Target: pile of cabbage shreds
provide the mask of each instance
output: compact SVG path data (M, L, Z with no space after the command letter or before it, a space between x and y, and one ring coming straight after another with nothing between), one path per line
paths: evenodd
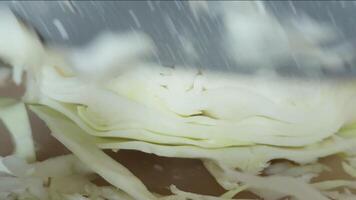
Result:
M267 200L288 198L301 200L356 199L351 190L356 189L356 180L331 180L313 183L312 178L329 168L317 162L321 158L338 153L342 157L344 170L352 177L356 177L356 80L304 80L266 76L230 75L199 70L163 67L157 64L145 62L141 59L152 51L152 42L142 34L119 34L109 33L100 37L84 49L51 48L42 44L34 32L22 24L10 12L3 12L0 17L0 59L13 67L13 80L19 84L24 71L27 91L23 98L24 103L2 98L0 105L0 118L12 133L16 149L13 155L1 158L0 167L0 199L65 199L72 200L103 199L118 200L135 199L142 200L165 199L232 199L242 191L249 191ZM141 181L123 166L104 153L103 149L119 150L124 149L140 151L166 157L201 159L207 169L227 192L219 197L215 197L185 192L171 185L172 195L163 197L148 190ZM25 105L37 114L49 127L53 135L74 154L50 159L42 162L35 162L35 152ZM113 186L98 187L90 181L98 175ZM290 162L269 163L276 159Z

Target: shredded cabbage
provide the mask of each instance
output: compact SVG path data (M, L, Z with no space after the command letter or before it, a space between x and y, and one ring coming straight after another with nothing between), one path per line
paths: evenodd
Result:
M351 176L355 178L356 178L356 168L355 168L349 164L345 162L344 163L343 161L342 166L345 172L349 174Z
M66 155L50 159L45 161L28 164L23 160L14 156L9 156L0 160L1 163L6 162L5 159L13 163L13 165L9 165L7 170L12 172L0 171L7 174L0 174L0 199L19 199L42 200L50 199L53 200L69 199L78 200L82 199L95 200L99 199L122 200L133 200L131 197L111 186L105 186L99 187L90 182L93 178L94 172L90 170L73 155Z
M52 130L52 134L61 142L75 154L87 165L110 183L126 192L136 199L141 199L143 200L156 199L146 188L131 172L121 165L117 163L107 155L99 149L96 146L91 137L76 128L73 124L65 123L66 118L55 117L56 113L52 113L44 108L36 107L32 107L32 110L36 112L47 124ZM60 127L66 129L64 130L59 129Z
M259 194L265 194L264 191L271 191L277 194L273 195L281 198L287 196L292 196L298 199L328 199L316 189L326 190L324 182L316 183L310 185L300 178L291 178L302 174L297 169L291 169L287 176L278 175L266 177L260 177L250 174L242 173L234 169L235 166L228 166L222 159L220 162L212 159L214 154L218 149L206 149L210 153L206 153L205 164L208 170L212 173L219 183L227 189L232 191L239 187L235 183L240 183L248 185L248 189ZM45 107L35 106L30 107L46 122L53 132L54 135L75 153L79 155L82 159L87 158L77 151L75 145L68 146L67 142L71 141L72 143L76 142L81 144L82 151L87 153L94 158L96 157L94 153L85 149L86 140L91 141L92 148L98 148L94 145L102 146L106 142L110 143L110 140L99 138L92 136L86 135L84 131L60 114ZM191 158L204 158L199 156L199 152L205 152L200 148L193 148L188 146L182 147L180 151L178 146L171 147L172 151L168 151L170 147L142 142L122 140L123 141L117 141L109 148L128 149L136 149L150 153L154 152L159 155L174 157L188 157L189 153ZM342 186L353 187L353 182L341 181L343 182L332 182L331 189ZM102 171L101 169L106 169L105 165L99 168L95 167L95 171L105 178L108 178L105 174L110 172L111 170ZM323 170L323 166L304 166L302 172L306 170L315 171ZM64 133L73 139L65 141L58 133ZM315 149L311 148L308 151L317 153L317 149L325 149L317 146ZM217 158L224 155L232 157L233 154L225 153L218 154ZM92 162L87 164L91 166L100 165ZM123 187L109 179L108 182L119 185L121 189ZM338 142L342 141L344 142L349 140L344 141L339 138L334 140ZM190 150L183 154L185 148ZM308 153L302 151L301 156ZM329 146L333 147L336 145L332 143ZM100 158L108 157L104 154ZM355 145L355 140L350 142ZM100 163L106 163L103 159ZM116 166L121 166L117 162ZM244 147L235 147L239 149ZM237 191L241 190L240 187ZM343 143L341 146L345 146Z
M320 192L304 183L304 182L295 178L287 177L276 176L264 177L260 177L252 175L246 173L242 173L227 167L220 164L220 167L214 166L210 166L215 164L211 162L205 162L205 165L212 174L216 174L215 170L223 170L226 177L236 182L240 182L249 186L249 188L252 188L260 190L270 190L282 194L279 198L286 196L292 196L298 199L304 199L327 200L327 198L320 193Z
M24 70L31 68L35 68L41 65L42 61L45 51L40 41L34 31L29 29L24 24L17 20L11 11L1 8L0 11L0 35L5 37L0 41L0 59L13 67L13 71L12 73L13 79L16 84L20 84L22 80L22 75Z
M265 169L264 173L268 175L279 175L295 177L301 178L303 180L307 182L311 182L311 179L320 176L318 175L324 171L331 171L331 170L328 166L318 163L314 163L303 165L299 165L295 166L294 164L283 162L278 162L278 163L271 165L267 168Z

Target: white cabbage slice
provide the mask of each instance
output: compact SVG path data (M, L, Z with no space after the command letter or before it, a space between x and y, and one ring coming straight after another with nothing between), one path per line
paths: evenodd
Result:
M313 163L302 165L296 165L289 162L278 162L267 167L264 171L265 174L270 176L271 175L278 175L294 177L299 178L305 181L306 182L311 182L311 179L317 177L324 171L331 171L331 169L327 166L320 163Z
M62 115L55 111L43 106L31 106L31 110L32 110L43 119L52 130L52 134L76 155L78 156L80 160L110 183L123 191L124 191L135 199L168 199L172 200L203 199L232 199L230 198L222 198L202 195L184 192L179 190L174 187L171 188L173 195L162 197L155 195L148 191L141 181L134 176L131 172L120 164L116 162L100 150L96 145L96 139L93 137L86 134L74 124Z
M168 196L164 197L161 197L162 200L231 200L236 198L228 197L219 197L204 195L188 192L183 191L178 189L176 186L172 185L170 187L171 192L172 190L173 195ZM235 199L238 200L245 200L243 199Z
M313 184L313 188L314 187L321 190L328 190L337 188L344 187L352 189L356 189L356 181L344 180L327 180L329 181L324 181L316 183Z
M356 198L355 195L350 194L346 193L347 194L343 193L342 193L335 191L331 192L325 192L324 194L328 196L330 199L345 200L354 200Z
M258 145L251 147L236 147L212 149L207 149L191 146L172 146L155 144L139 141L115 141L102 138L97 138L96 140L99 147L106 149L124 149L139 150L148 153L153 153L157 155L168 157L174 157L197 158L213 160L218 163L223 163L228 166L252 173L258 173L267 166L269 161L276 159L286 159L301 164L305 164L316 161L320 158L348 151L350 148L355 146L356 139L351 140L347 139L337 138L336 137L320 143L306 148L281 148L268 146Z
M45 49L43 48L42 44L34 31L29 29L26 25L21 22L15 17L11 11L0 7L0 37L2 38L0 42L0 59L13 67L13 71L12 73L13 79L16 84L20 84L22 80L23 71L32 68L36 68L42 65L42 61L45 53Z
M252 152L256 153L258 151L248 147L222 148L220 154L218 149L206 149L190 146L179 146L161 145L144 142L123 140L112 143L110 139L94 137L87 134L67 118L55 111L43 106L32 106L31 108L46 122L53 132L54 136L58 138L62 142L85 162L95 171L117 187L129 193L131 184L122 189L122 185L107 177L107 174L113 175L111 170L102 171L108 166L95 167L105 163L109 160L100 160L100 164L87 161L84 161L93 155L93 160L96 156L92 150L87 149L89 146L99 152L96 146L102 147L109 144L109 149L133 149L168 157L181 157L200 158L205 160L205 165L220 184L228 190L236 190L240 184L246 185L249 191L252 191L262 196L275 197L281 197L292 196L297 199L317 199L324 200L329 199L317 189L323 190L332 189L343 186L352 188L354 183L351 181L346 181L326 183L323 182L310 184L305 182L302 178L295 178L294 175L298 175L307 170L318 173L322 170L322 166L310 167L306 167L300 172L294 168L287 175L274 175L266 177L261 177L244 172L235 170L236 166L229 166L227 160L232 159L240 154L247 156L243 148L245 148ZM334 149L338 142L342 142L340 146L345 147L345 142L349 141L352 148L356 143L352 141L339 137L318 146L301 149L290 149L280 148L280 155L284 150L287 157L292 158L294 153L296 159L292 161L307 159L305 156L314 152L317 156L319 150ZM265 146L261 152L265 152L268 155L277 151L277 148L269 153L266 149L274 147ZM122 179L127 183L132 177L121 175ZM189 197L197 194L183 193ZM108 157L105 154L95 160ZM122 173L126 174L126 171L116 171L117 174ZM71 137L71 140L64 140L65 137ZM110 162L110 166L114 167L114 163ZM346 152L350 147L342 150ZM253 155L252 159L259 155ZM83 156L84 152L89 155ZM332 151L330 154L338 153ZM226 152L229 148L231 152ZM115 165L121 166L117 162ZM309 160L304 163L312 162ZM87 142L92 144L88 146ZM79 143L81 145L76 147ZM210 197L213 199L217 197ZM154 196L153 199L158 197Z
M279 198L287 196L292 196L298 199L303 199L328 200L328 198L323 195L317 190L310 186L302 180L285 176L279 176L261 177L240 172L227 167L222 165L218 166L213 166L216 165L212 162L207 161L204 163L207 168L213 175L218 173L221 174L218 170L222 170L225 176L232 180L236 182L240 182L248 185L250 189L257 189L257 191L265 191L263 190L275 192L280 194Z
M31 106L31 109L45 121L52 131L52 135L56 138L75 154L80 160L110 183L126 192L136 199L141 199L143 200L156 199L146 188L141 181L134 176L130 171L115 161L99 149L95 144L92 138L79 129L74 124L68 123L67 119L52 110L52 111L45 107L39 107Z
M121 191L112 187L98 187L91 183L94 173L90 168L80 162L77 158L72 155L68 155L54 158L41 162L35 162L35 155L32 138L31 129L27 115L26 109L23 103L19 103L15 100L2 98L0 101L0 117L4 122L13 136L12 138L16 145L16 150L12 155L5 157L0 157L0 199L8 200L15 199L43 200L56 199L73 199L77 200L89 196L91 200L98 199L103 199L132 200L132 198ZM128 176L130 178L121 180L129 181L136 178Z
M350 163L344 162L342 164L343 170L351 176L351 177L356 178L356 168L349 164Z
M79 200L83 199L92 200L104 199L115 200L132 200L134 199L121 191L111 186L97 186L92 183L94 172L90 170L76 157L71 154L53 158L40 162L36 162L32 164L28 164L25 160L20 159L15 156L9 156L0 160L0 163L5 162L5 159L10 160L16 165L7 166L11 172L5 172L0 170L3 174L0 173L0 199L5 200L19 199L34 200L57 200L68 199ZM21 171L27 173L17 173L14 171Z
M175 71L171 71L173 77L160 77L161 72L167 70L159 67L144 66L131 69L128 76L135 74L139 77L124 78L122 82L114 83L122 77L126 77L127 73L122 74L109 83L107 87L75 77L64 77L52 68L44 68L41 73L43 78L40 87L42 98L70 104L78 104L77 113L83 121L95 130L103 132L116 131L106 136L113 137L120 136L120 133L131 130L142 130L162 135L196 139L201 141L201 146L214 148L218 147L237 146L252 144L265 144L290 147L313 144L333 135L343 126L354 121L354 111L351 106L355 96L355 83L351 81L311 81L306 83L295 80L266 80L249 77L231 77L227 76L215 77L208 74L206 79L202 84L205 90L201 91L187 91L183 88L174 88L185 85L174 78ZM190 106L189 112L181 112L178 104ZM223 85L212 89L208 85L219 84ZM195 74L187 70L186 74ZM194 80L189 80L190 84L194 84ZM162 83L168 89L162 88Z
M13 99L5 98L0 98L0 118L3 123L7 128L11 136L14 143L15 149L14 155L19 156L17 157L23 158L30 162L36 160L35 150L30 123L24 103L19 102Z
M187 145L181 142L169 143L167 141L174 141L176 138L169 138L158 135L153 138L161 138L161 140L151 140L148 138L154 136L148 135L146 140L144 133L138 131L138 133L134 131L130 132L133 136L138 135L130 141L122 135L121 138L105 138L110 135L100 135L105 133L101 132L97 132L90 128L78 118L72 110L74 106L58 103L54 101L46 100L45 104L54 109L63 113L77 124L81 129L90 134L99 137L95 137L96 142L99 147L105 149L124 149L139 150L148 153L153 153L157 155L168 157L180 157L193 158L210 159L219 163L223 163L229 166L253 173L257 173L262 170L267 166L270 160L279 159L285 159L304 164L317 161L317 159L342 152L346 152L355 147L356 138L349 138L345 139L341 137L335 136L320 143L300 148L283 148L271 146L258 145L241 147L217 148L212 149L191 145ZM173 146L168 144L174 144Z

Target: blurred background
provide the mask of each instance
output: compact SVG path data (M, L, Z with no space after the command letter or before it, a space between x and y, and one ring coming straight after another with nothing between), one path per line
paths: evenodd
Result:
M224 41L226 37L226 24L224 18L228 10L238 7L243 2L225 1L1 1L0 6L7 6L37 29L48 43L67 45L84 46L102 31L112 31L125 32L132 31L143 32L149 35L155 43L157 49L153 59L167 66L176 65L192 66L229 71L237 70L248 72L252 68L244 68L225 52L226 45ZM337 43L354 43L356 28L355 13L356 1L268 1L262 2L256 1L252 3L248 1L244 4L255 4L258 13L269 12L279 20L290 18L300 19L306 16L316 22L326 24L337 31Z

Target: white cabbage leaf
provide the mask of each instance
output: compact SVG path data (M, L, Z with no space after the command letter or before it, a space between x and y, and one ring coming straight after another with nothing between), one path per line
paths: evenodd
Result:
M355 81L315 81L305 82L294 80L267 80L251 77L202 75L198 82L204 90L195 90L194 85L196 72L173 70L169 71L170 76L159 75L168 70L161 67L144 65L140 67L133 67L105 85L93 83L77 77L63 77L54 69L49 67L42 70L42 81L39 86L42 99L51 99L59 102L76 105L76 114L91 128L110 137L123 137L129 131L149 132L155 135L171 136L199 140L196 145L213 148L220 147L260 144L265 144L288 147L305 146L319 142L337 133L339 129L355 120L352 104L355 97ZM185 85L184 76L191 77ZM183 81L177 78L183 76Z
M94 172L92 171L77 158L71 154L53 158L40 162L30 163L32 164L26 163L26 161L15 156L9 156L1 159L0 163L11 162L14 164L6 166L12 172L6 172L0 173L0 199L8 200L15 199L44 200L59 200L66 199L79 200L83 199L92 200L102 199L119 200L133 200L133 198L112 186L96 186L91 181L96 177Z
M25 159L30 162L36 160L35 150L30 123L24 103L16 101L17 100L6 98L0 98L0 118L1 120L8 130L11 136L14 143L15 148L14 155Z
M172 200L205 199L207 200L212 199L232 199L232 197L217 197L195 194L179 190L173 186L171 188L173 195L165 196L156 195L148 191L141 181L134 176L130 171L112 159L98 148L96 145L96 138L88 135L84 132L81 129L59 113L46 107L40 106L31 106L31 110L32 110L45 121L47 125L51 128L53 136L57 138L60 141L76 155L78 156L81 161L98 174L114 186L125 192L135 199L168 199ZM51 164L47 164L46 168ZM88 170L80 170L85 172ZM60 180L60 177L56 178ZM63 182L67 184L67 181ZM78 189L74 190L78 192Z
M225 160L218 161L219 158L225 155L232 159L237 155L244 154L243 149L249 147L221 148L221 154L216 153L220 149L204 149L199 147L185 146L177 146L161 145L144 142L124 140L111 143L110 139L96 137L87 135L86 133L67 118L55 111L43 106L32 106L32 108L47 124L53 132L54 136L64 143L70 149L82 159L86 157L75 148L73 144L68 145L69 141L76 141L80 146L81 150L91 156L96 157L93 152L86 149L83 143L87 141L91 143L91 148L97 148L96 146L102 147L107 144L109 149L133 149L168 157L185 157L206 159L204 163L207 168L222 186L229 190L236 190L240 184L246 185L249 191L252 191L264 197L268 194L280 198L288 196L292 196L298 199L319 199L323 200L329 199L318 190L327 190L328 187L333 189L340 186L353 187L354 182L350 181L332 182L331 185L323 182L310 184L305 182L302 178L296 178L292 175L300 175L300 171L291 169L289 176L283 175L274 175L266 177L261 177L244 172L241 172L235 169L236 166L229 166ZM350 140L344 140L340 138L335 138L333 142L328 143L329 147L321 146L299 149L300 155L295 157L301 159L308 155L307 151L318 153L318 149L324 150L337 146L336 142L345 142ZM123 189L122 185L115 183L105 175L113 170L102 171L102 169L106 169L104 165L100 167L93 168L97 173L119 188L129 193L130 190ZM314 171L318 172L324 168L321 166L311 166L301 171ZM62 135L67 135L73 139L65 141ZM293 151L298 151L298 149L291 149L285 154L293 154ZM89 166L100 165L96 163L88 164ZM197 194L183 193L187 195L193 196ZM121 176L126 180L129 176ZM280 148L282 153L286 148ZM249 151L255 152L250 147ZM226 152L229 148L232 152ZM106 163L102 159L101 164ZM107 156L104 154L100 159ZM350 141L354 145L355 141ZM118 171L116 173L126 173ZM344 147L345 143L340 145ZM269 152L264 149L263 152ZM229 158L225 157L226 161ZM273 148L268 146L265 147Z
M311 182L312 179L319 176L319 174L325 171L331 171L331 169L327 166L320 163L313 163L302 165L296 165L289 162L277 162L267 167L264 171L265 174L270 176L271 175L278 175L296 177L300 178L306 182Z
M96 140L99 147L106 149L124 149L139 150L145 152L167 157L174 157L195 158L208 159L213 160L218 163L222 163L233 168L237 168L252 173L257 173L268 166L269 161L277 159L286 159L300 164L304 164L317 161L320 158L346 151L355 145L356 139L351 140L347 140L335 137L331 139L309 147L303 148L281 148L269 146L259 145L251 147L236 147L212 149L206 149L193 146L174 146L154 144L140 141L116 141L103 138L97 138Z
M68 122L66 118L62 116L58 117L58 113L45 107L39 107L31 106L31 109L45 121L52 131L52 135L56 138L75 154L80 160L110 183L126 192L136 199L141 199L143 200L156 199L146 188L141 181L137 178L127 169L100 150L95 144L92 138L79 129L73 124Z
M330 191L322 192L331 199L342 200L354 200L356 197L356 195L352 194L349 190L345 190L344 192L334 191Z
M135 138L131 140L119 138L106 138L108 135L101 135L91 129L77 117L74 112L71 111L74 106L55 102L55 101L46 100L46 104L50 107L56 110L59 110L76 123L83 130L88 133L100 137L95 137L96 142L99 147L105 149L124 149L139 150L148 153L153 153L157 155L168 157L178 157L193 158L210 159L219 163L223 163L234 168L238 168L244 171L248 171L252 173L257 173L262 170L267 166L269 161L276 159L287 159L302 164L313 162L320 158L339 153L348 151L354 147L355 147L356 138L347 139L337 136L328 139L316 144L305 147L297 148L283 148L271 146L260 145L211 149L207 148L202 148L198 146L190 145L179 143L172 143L175 145L167 145L167 143L156 141L150 141L148 136L146 141ZM128 132L130 133L135 134L135 132Z
M45 50L35 32L28 27L17 19L11 11L0 7L0 35L2 38L0 42L0 59L13 67L12 77L15 83L20 84L22 80L23 71L31 68L35 68L42 65L42 61L45 53Z
M302 180L285 176L277 176L261 177L253 175L246 173L242 173L222 165L218 166L213 166L216 165L212 162L207 161L204 163L207 168L213 175L217 173L222 173L217 171L222 170L225 176L232 180L236 182L240 182L244 184L247 184L250 190L257 189L257 191L271 191L280 194L279 198L288 196L292 196L298 199L303 199L328 200L328 198L323 195L317 190L312 187L303 181Z
M327 180L329 181L325 181L314 183L313 185L314 187L319 189L322 190L328 190L337 188L344 187L352 189L356 189L356 181L344 180Z
M356 178L356 168L346 162L343 162L342 164L343 170L347 173L352 177Z

